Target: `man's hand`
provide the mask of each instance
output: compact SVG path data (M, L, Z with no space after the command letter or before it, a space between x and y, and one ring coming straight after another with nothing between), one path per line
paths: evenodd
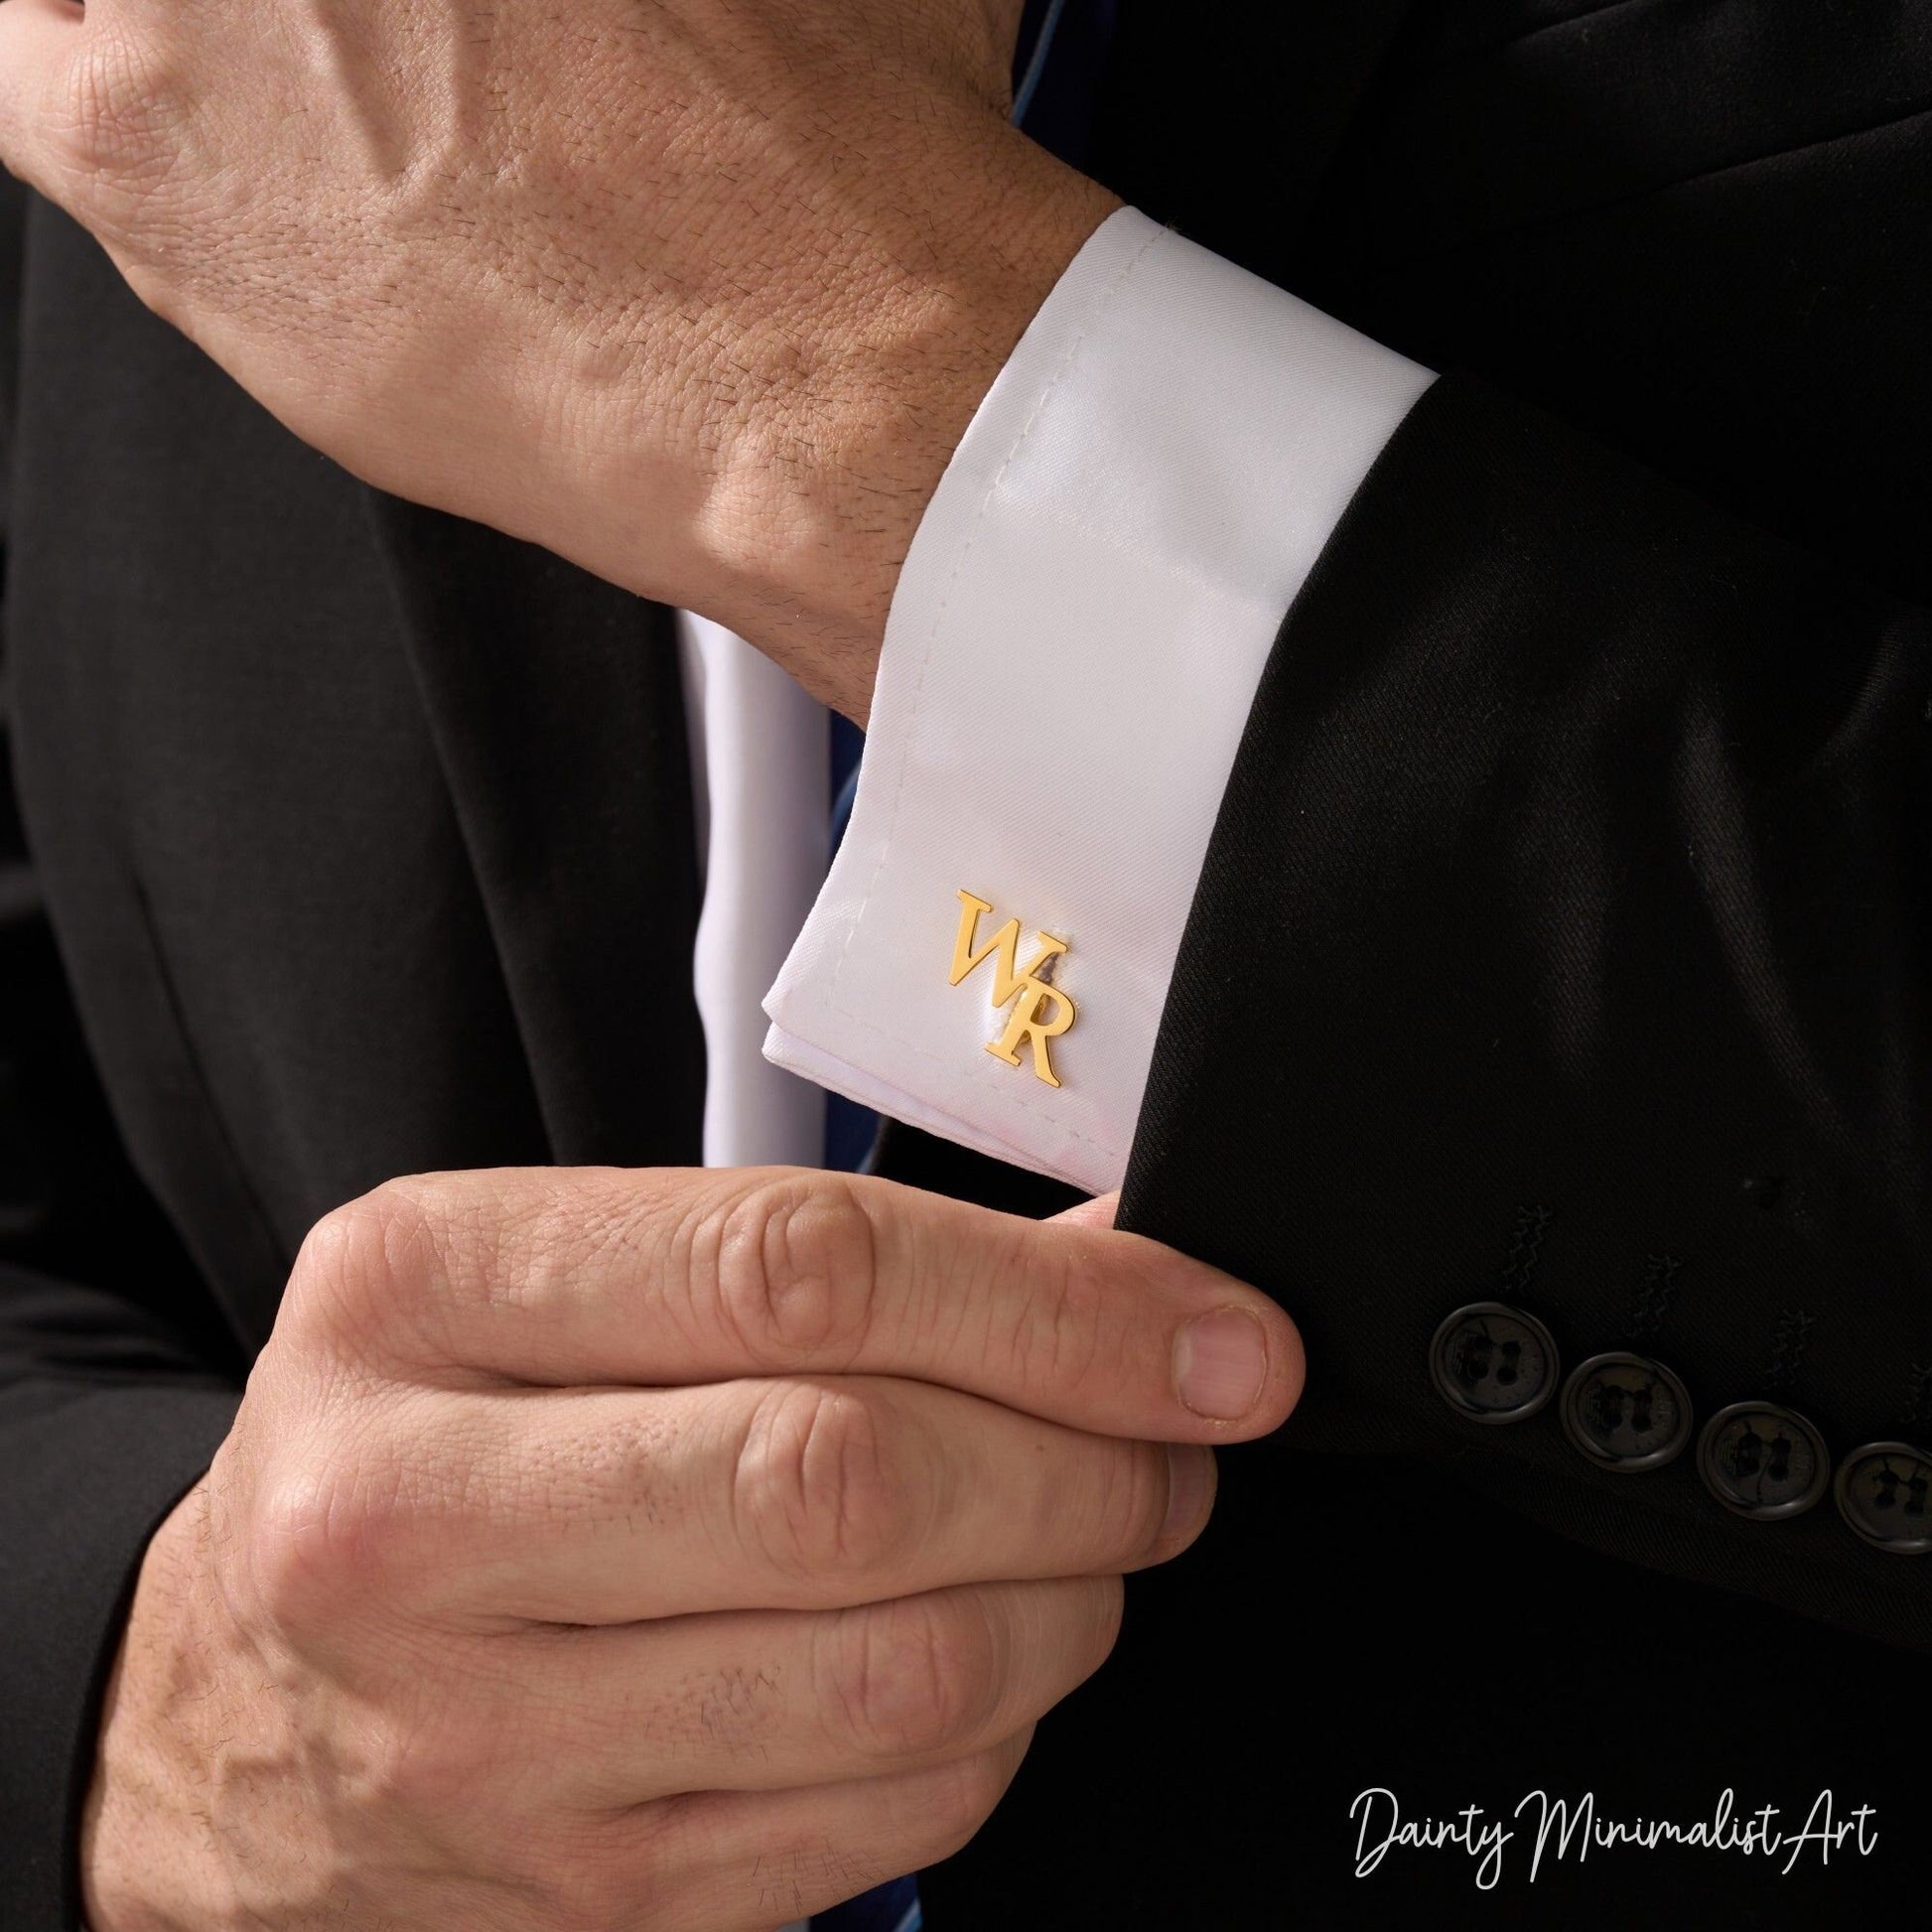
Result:
M299 435L381 487L536 540L633 591L703 611L761 644L821 696L863 717L886 611L910 535L973 409L1059 272L1115 203L1004 124L1020 0L0 0L0 157L97 234L142 299L189 334Z
M735 1173L532 1170L397 1181L323 1221L306 1245L228 1442L150 1547L108 1702L82 1856L92 1932L356 1926L428 1932L731 1932L775 1926L956 1850L998 1801L1040 1715L1097 1667L1115 1638L1122 1572L1169 1559L1198 1535L1212 1502L1212 1445L1273 1430L1300 1392L1299 1337L1266 1298L1151 1242L1077 1220L1036 1225L877 1181L781 1171Z

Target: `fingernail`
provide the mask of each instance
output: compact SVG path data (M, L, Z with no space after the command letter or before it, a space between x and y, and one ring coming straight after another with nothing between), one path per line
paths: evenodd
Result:
M1168 1449L1170 1488L1162 1536L1163 1543L1191 1537L1200 1528L1210 1506L1215 1477L1213 1450L1199 1446L1170 1445Z
M1196 1415L1213 1420L1235 1421L1250 1413L1260 1395L1267 1368L1267 1341L1260 1320L1244 1310L1228 1308L1197 1316L1181 1327L1174 1342L1173 1369L1175 1390L1183 1405Z

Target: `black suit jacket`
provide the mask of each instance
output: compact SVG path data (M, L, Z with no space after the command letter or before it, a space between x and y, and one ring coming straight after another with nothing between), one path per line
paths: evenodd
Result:
M1533 1301L1571 1359L1640 1336L1683 1375L1700 1409L1773 1392L1815 1417L1833 1446L1932 1431L1928 1002L1932 335L1932 11L1920 6L1493 0L1263 9L1125 2L1094 170L1131 199L1429 364L1452 370L1397 434L1284 625L1224 804L1161 1032L1122 1218L1261 1283L1309 1335L1311 1397L1279 1440L1227 1456L1217 1525L1185 1563L1135 1584L1121 1654L1050 1723L995 1823L926 1884L936 1928L1439 1922L1842 1924L1918 1896L1911 1838L1932 1791L1906 1721L1932 1637L1932 1563L1866 1549L1824 1507L1779 1525L1726 1516L1682 1459L1645 1477L1587 1467L1553 1421L1473 1430L1433 1394L1427 1345L1449 1309L1492 1294ZM688 971L696 898L683 730L665 616L521 545L372 495L292 441L133 300L70 223L12 199L0 233L6 468L8 720L19 806L0 908L7 1193L0 1210L1 1898L9 1927L71 1923L73 1831L102 1670L143 1541L220 1441L302 1232L325 1209L394 1172L499 1163L694 1161L704 1073ZM1413 1809L1508 1808L1532 1784L1595 1791L1607 1812L1695 1817L1723 1788L1803 1811L1820 1785L1879 1806L1880 1854L1822 1871L1683 1854L1574 1862L1483 1893L1444 1855L1353 1878L1350 1797L1381 1783ZM1019 1175L900 1135L888 1170L979 1198L1045 1205Z

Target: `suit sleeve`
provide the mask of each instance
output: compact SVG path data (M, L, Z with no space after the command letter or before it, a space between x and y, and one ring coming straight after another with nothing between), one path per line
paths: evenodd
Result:
M0 1917L18 1932L63 1932L78 1923L76 1824L91 1764L100 1694L138 1565L151 1532L207 1465L233 1419L242 1365L193 1267L130 1170L109 1119L75 1020L18 825L0 733ZM0 175L0 567L3 571L24 195Z
M1291 1430L1306 1441L1435 1451L1440 1471L1605 1549L1897 1638L1932 1642L1932 1051L1928 1051L1932 686L1925 613L1822 566L1459 376L1439 379L1127 209L1104 223L1048 299L966 433L906 558L886 634L856 810L827 885L770 998L770 1054L896 1117L1095 1191L1124 1182L1123 1220L1275 1292L1309 1336L1311 1391Z
M1232 768L1170 985L1126 1183L1122 1220L1265 1286L1297 1314L1309 1342L1311 1398L1292 1428L1313 1443L1405 1445L1505 1504L1634 1561L1730 1586L1895 1641L1932 1645L1932 1555L1912 1554L1928 1505L1905 1454L1865 1496L1890 1540L1860 1537L1827 1492L1802 1511L1752 1517L1719 1501L1699 1447L1728 1406L1769 1402L1807 1419L1841 1471L1862 1444L1932 1440L1932 616L1761 535L1474 382L1447 376L1422 397L1369 473L1279 632ZM1478 1425L1444 1398L1432 1362L1446 1316L1485 1300L1530 1311L1572 1366L1619 1349L1668 1366L1695 1410L1690 1446L1658 1466L1598 1465L1563 1426L1564 1394L1511 1427Z

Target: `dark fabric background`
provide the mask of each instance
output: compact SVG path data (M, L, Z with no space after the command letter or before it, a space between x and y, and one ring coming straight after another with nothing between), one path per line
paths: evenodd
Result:
M1128 1218L1253 1273L1306 1324L1311 1399L1279 1441L1227 1455L1218 1520L1186 1562L1133 1584L1121 1654L1045 1726L1009 1802L973 1849L926 1879L935 1932L1019 1926L1880 1925L1922 1918L1927 1772L1916 1722L1927 1570L1852 1547L1828 1512L1752 1536L1707 1507L1682 1469L1624 1489L1580 1467L1547 1429L1446 1435L1420 1381L1418 1343L1452 1302L1488 1290L1522 1203L1555 1210L1544 1288L1567 1347L1611 1339L1645 1253L1681 1253L1687 1292L1664 1336L1704 1401L1746 1383L1785 1308L1808 1311L1818 1338L1795 1391L1843 1447L1903 1417L1925 1321L1925 628L1928 513L1932 8L1778 0L1464 0L1297 7L1127 0L1096 125L1096 172L1143 207L1458 379L1410 422L1283 634L1210 856L1141 1125ZM0 1917L28 1932L73 1923L72 1821L118 1612L147 1535L218 1443L304 1228L391 1172L503 1162L695 1159L703 1083L688 957L697 897L683 732L666 617L521 546L377 498L297 444L134 301L71 223L0 190L0 425L8 746L22 820L0 831ZM1881 1857L1807 1876L1688 1853L1592 1862L1477 1898L1454 1860L1410 1858L1357 1884L1345 1807L1364 1783L1396 1785L1411 1810L1507 1805L1540 1780L1641 1815L1840 1795L1880 1805ZM1044 1209L1060 1197L906 1136L885 1158L918 1182Z

